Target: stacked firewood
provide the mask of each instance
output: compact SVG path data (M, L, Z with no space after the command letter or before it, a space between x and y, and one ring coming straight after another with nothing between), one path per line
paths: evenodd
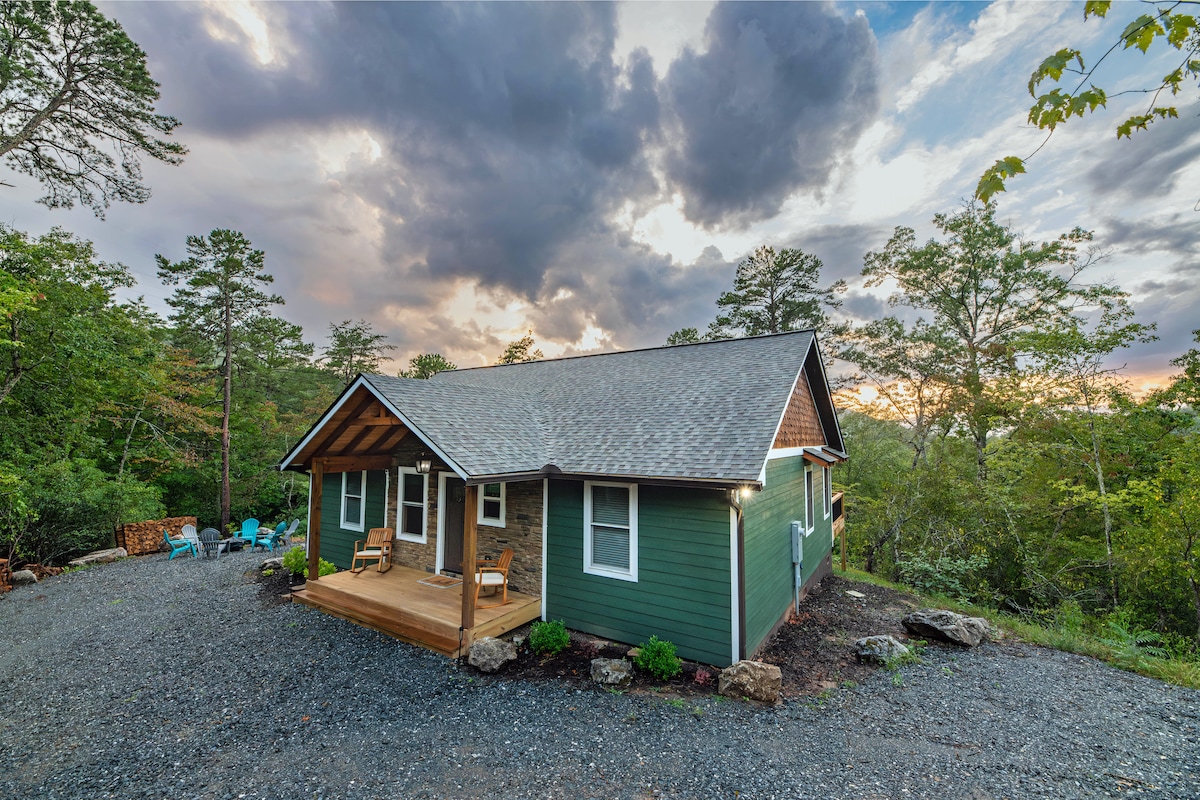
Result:
M194 516L186 516L124 524L117 529L116 542L118 547L123 547L130 556L143 555L158 552L163 545L163 529L167 530L169 534L173 536L181 534L182 527L189 524L196 526L198 519Z

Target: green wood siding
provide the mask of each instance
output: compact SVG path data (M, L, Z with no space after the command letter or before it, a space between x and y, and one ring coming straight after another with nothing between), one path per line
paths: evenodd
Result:
M343 569L350 569L355 540L365 540L367 531L371 528L384 526L387 486L386 471L367 471L364 522L364 530L360 532L341 528L341 508L342 474L326 474L323 479L320 537L320 556Z
M765 489L744 500L744 542L747 654L753 653L774 625L787 611L795 596L791 550L791 524L794 519L803 523L805 516L804 487L804 461L802 456L768 460ZM803 539L802 580L809 581L832 546L832 521L824 517L820 467L814 467L814 499L815 521L813 533Z
M635 645L655 635L675 643L681 657L722 667L731 663L730 511L724 491L638 486L638 579L637 583L583 573L584 514L582 481L551 480L549 484L545 607L547 619L561 619L570 628Z

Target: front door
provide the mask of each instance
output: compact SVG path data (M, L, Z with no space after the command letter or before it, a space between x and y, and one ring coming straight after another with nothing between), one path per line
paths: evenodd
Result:
M461 574L462 570L465 511L465 482L457 477L446 477L445 482L445 495L441 500L444 510L444 538L443 565L444 571L453 572Z

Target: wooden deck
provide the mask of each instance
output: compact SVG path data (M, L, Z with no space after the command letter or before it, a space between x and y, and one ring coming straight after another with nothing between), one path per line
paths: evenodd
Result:
M418 583L433 576L429 573L396 565L382 575L372 567L358 574L343 571L309 582L305 589L292 593L293 601L451 657L465 655L472 641L487 636L497 636L540 617L541 599L510 591L508 605L475 610L475 626L460 637L462 586L442 588Z

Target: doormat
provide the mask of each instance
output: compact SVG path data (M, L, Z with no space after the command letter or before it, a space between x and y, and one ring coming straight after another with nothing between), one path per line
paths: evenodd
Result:
M435 575L419 580L418 583L439 588L448 588L460 585L462 581L458 578L454 578L447 576Z

